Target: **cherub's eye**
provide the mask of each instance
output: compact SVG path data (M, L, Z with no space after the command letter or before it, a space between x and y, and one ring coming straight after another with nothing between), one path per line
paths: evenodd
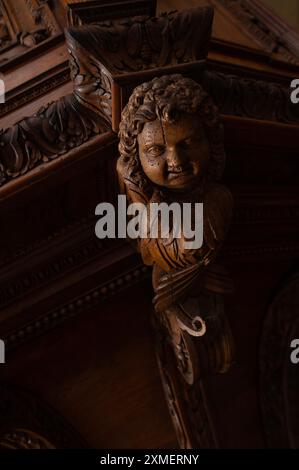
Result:
M147 156L148 155L152 157L157 157L163 154L165 150L166 149L162 146L154 145L146 149Z

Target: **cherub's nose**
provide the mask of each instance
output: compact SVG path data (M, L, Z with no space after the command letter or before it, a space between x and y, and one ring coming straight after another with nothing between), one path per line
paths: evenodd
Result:
M176 146L175 146L171 148L170 148L167 153L167 160L168 170L171 171L182 171L184 164L184 158L182 154Z

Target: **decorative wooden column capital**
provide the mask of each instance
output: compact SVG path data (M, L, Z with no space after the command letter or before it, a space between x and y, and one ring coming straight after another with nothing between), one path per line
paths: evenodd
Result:
M117 133L121 112L135 86L162 74L182 72L191 75L202 68L207 54L213 18L213 10L210 6L178 12L164 13L157 17L142 16L104 21L69 29L66 33L71 59L71 67L76 95L80 101L90 108L105 114L112 122L112 127Z

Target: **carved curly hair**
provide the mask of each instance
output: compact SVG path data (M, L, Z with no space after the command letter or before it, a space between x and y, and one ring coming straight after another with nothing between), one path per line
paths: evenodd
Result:
M127 104L122 113L122 118L119 131L119 149L120 155L118 165L118 173L120 167L126 168L126 175L125 179L133 181L142 190L146 192L147 187L153 186L144 173L139 158L137 137L142 131L145 124L158 118L170 122L176 121L182 113L196 114L200 117L210 145L211 155L206 176L209 181L217 181L222 177L225 161L225 155L223 143L223 130L218 111L211 98L197 82L178 74L174 74L156 78L135 88Z

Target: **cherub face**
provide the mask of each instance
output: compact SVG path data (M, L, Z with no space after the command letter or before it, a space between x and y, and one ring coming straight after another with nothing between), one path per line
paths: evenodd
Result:
M202 177L210 157L210 148L208 140L200 119L198 116L185 113L181 115L177 122L172 123L156 120L145 124L142 131L138 136L139 153L141 165L148 179L155 184L169 189L181 191L193 189Z

